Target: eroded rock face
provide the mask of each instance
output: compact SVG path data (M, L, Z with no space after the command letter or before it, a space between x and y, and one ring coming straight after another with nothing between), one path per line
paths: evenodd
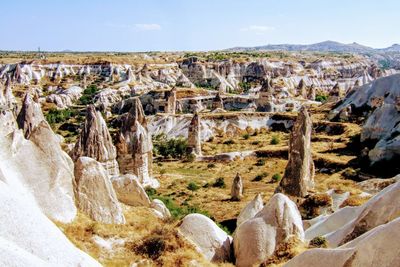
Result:
M117 195L119 201L125 204L133 206L141 206L150 207L151 202L146 192L139 182L137 177L133 175L125 174L127 175L115 176L111 178L113 187Z
M212 105L212 110L220 109L224 109L223 99L222 98L219 92L218 92L216 96L213 100Z
M80 210L96 221L109 224L125 224L125 219L121 207L117 199L117 197L107 173L101 164L89 157L81 157L76 161L74 170L75 178L75 192L76 202Z
M231 199L235 201L240 201L243 196L243 182L241 177L239 173L237 173L232 183L231 192Z
M307 110L303 107L300 111L290 135L289 148L289 160L283 177L276 192L283 192L283 193L298 197L302 197L306 196L308 191L314 187L314 165L311 153L311 144L312 122Z
M82 96L83 88L77 86L73 86L67 89L58 88L51 94L46 97L46 102L53 103L60 109L64 109L69 107Z
M253 200L246 205L240 213L237 219L237 226L241 225L244 222L254 217L258 212L262 210L263 206L263 202L261 194L257 194Z
M36 101L35 97L32 96L30 92L27 92L24 98L22 107L19 114L18 113L17 120L18 126L22 129L26 138L30 138L29 137L34 127L36 127L41 121L45 121L45 119L42 112L40 104Z
M188 214L182 221L179 227L179 232L190 241L194 244L196 249L208 260L214 262L220 262L229 261L231 257L231 238L210 219L202 214Z
M201 148L201 129L200 118L198 114L199 113L195 113L189 125L188 136L188 152L191 153L195 154L196 156L200 156L202 155Z
M398 253L400 248L398 241L400 237L400 217L390 222L377 227L367 232L350 242L337 248L331 249L312 249L304 252L294 258L283 266L288 267L325 266L340 267L349 267L368 266L375 267L386 266L384 267L396 266L400 260L400 254Z
M252 218L239 225L235 232L234 239L234 249L236 260L236 266L243 267L258 265L267 260L273 255L277 246L293 238L302 241L304 240L304 233L302 223L301 216L297 208L296 204L283 194L278 193L273 196L265 207Z
M75 162L81 156L90 157L100 162L107 171L110 176L114 176L119 174L119 168L116 159L117 155L116 150L106 124L100 112L96 110L94 106L90 105L87 109L86 118L82 129L71 155L71 156Z
M166 108L165 110L167 113L174 114L176 113L177 105L177 100L176 89L175 86L172 90L166 93Z
M153 208L156 213L159 217L163 219L167 219L171 217L171 214L169 210L162 201L158 199L154 199L151 203L151 208Z
M132 107L123 120L120 134L117 142L118 160L121 173L126 174L131 173L138 177L139 181L144 186L158 187L158 183L152 176L152 143L151 136L148 132L147 127L147 123L140 100L136 98Z

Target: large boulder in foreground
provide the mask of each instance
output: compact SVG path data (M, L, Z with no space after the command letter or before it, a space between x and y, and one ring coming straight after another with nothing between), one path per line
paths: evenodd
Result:
M312 122L307 110L304 106L301 109L293 127L290 137L289 146L289 158L284 175L276 191L297 197L305 197L308 193L308 191L314 187L314 164L312 158L311 147Z
M335 249L312 249L300 254L285 264L284 267L299 267L318 266L341 267L357 267L361 266L378 267L385 267L398 266L400 259L400 243L398 242L400 238L400 217L388 223L380 226L379 226L367 232L350 242Z
M101 265L88 255L78 249L66 238L62 232L43 212L43 208L39 206L35 196L26 181L21 180L22 176L15 167L14 163L6 162L6 166L3 165L4 161L0 160L0 256L0 266L13 266L17 267L24 266L71 266L96 267ZM34 176L40 165L40 158L30 157L29 159L33 174L32 179L36 178L39 185L41 181L47 181L45 176L49 174L43 171L42 176ZM47 189L47 185L43 182L43 194ZM57 200L53 201L54 206L59 207ZM23 138L22 133L20 133L22 140ZM64 200L60 197L61 202Z
M253 218L259 211L261 211L264 205L263 204L263 200L261 194L257 194L254 199L245 206L237 218L237 226L238 226L249 219Z
M400 182L388 186L361 206L357 207L346 207L336 212L314 225L307 229L306 234L307 239L311 239L317 236L325 236L331 247L336 247L346 243L356 238L366 232L378 226L394 220L400 216Z
M122 224L126 222L120 205L117 199L117 197L107 173L101 164L92 158L86 157L81 157L76 161L75 168L75 191L76 201L79 209L91 218L96 221L109 224Z
M104 119L99 111L97 111L93 105L88 105L86 117L82 130L71 154L74 161L83 156L90 157L101 163L107 171L110 176L119 175L119 168L116 159L117 155L115 146L113 144L112 139Z
M296 204L283 194L278 193L273 196L265 207L253 218L246 221L239 225L235 232L234 239L234 250L236 261L236 266L243 267L258 265L269 259L274 253L277 246L293 238L303 242L304 234L302 223L301 216L297 208Z
M146 192L139 182L137 177L133 175L125 174L127 175L115 176L111 178L113 187L117 195L119 201L125 204L133 206L141 206L150 207L151 202Z
M231 238L221 229L209 218L203 215L199 214L188 214L182 221L179 227L179 232L190 241L194 244L196 249L208 260L214 262L218 262L229 261L231 256Z

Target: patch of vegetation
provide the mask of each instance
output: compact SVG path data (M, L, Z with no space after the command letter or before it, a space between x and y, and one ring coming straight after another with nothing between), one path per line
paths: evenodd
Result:
M256 140L258 141L254 141L250 143L253 145L259 145L260 143L260 141Z
M191 191L195 191L199 189L201 187L195 183L196 182L193 182L193 181L189 183L187 187L187 189Z
M50 109L49 109L45 116L48 123L52 125L58 123L64 122L77 115L76 112L76 111L69 109L63 109L61 110L54 108Z
M276 145L280 143L280 139L278 135L273 135L271 140L270 143L272 145Z
M251 136L247 133L242 136L244 140L248 140L250 137Z
M82 95L79 99L79 104L84 105L94 104L93 103L94 98L98 91L98 90L97 86L93 85L90 85L84 90Z
M166 244L162 236L153 236L149 237L136 247L135 248L135 252L139 254L144 255L153 260L155 260L159 258L164 251L166 247Z
M251 83L247 82L241 82L238 84L239 86L243 91L244 92L248 92L251 88Z
M183 138L179 137L180 138L175 138L167 139L167 136L164 134L158 134L160 135L156 135L153 139L153 153L156 155L160 155L164 158L168 158L181 159L188 156L187 149L187 142L188 141Z
M268 176L268 173L264 172L260 174L259 174L256 176L255 177L252 181L260 181L264 178Z
M328 246L326 238L322 236L316 236L318 237L314 237L309 243L310 246L312 247L323 248L327 248Z
M278 173L276 173L271 177L271 181L275 183L280 181L282 178L282 176Z
M232 139L229 139L225 141L224 140L223 144L228 145L236 144L234 143L236 142Z
M264 166L266 162L265 159L258 159L256 163L254 164L257 166Z
M328 97L325 95L318 95L315 97L315 101L322 102L320 103L325 103L327 101Z
M212 186L214 187L221 188L226 188L226 185L223 177L220 177L216 179Z
M207 163L207 168L210 168L208 169L213 168L214 168L217 166L213 163L209 163L208 165Z

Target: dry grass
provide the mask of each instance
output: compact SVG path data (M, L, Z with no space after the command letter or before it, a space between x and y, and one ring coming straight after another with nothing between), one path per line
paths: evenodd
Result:
M78 247L96 259L105 266L129 266L134 262L143 261L149 263L149 266L187 266L190 261L194 260L198 262L203 266L218 266L209 263L183 238L178 234L175 222L165 222L156 217L149 209L141 207L132 207L124 206L124 212L127 223L123 225L111 225L95 222L80 212L75 221L69 224L56 223L59 227L72 242ZM165 248L157 258L152 259L143 254L140 254L135 248L145 240L155 236L161 236L165 243ZM97 245L92 238L98 236L104 239L119 239L124 241L124 243L115 245L111 251Z

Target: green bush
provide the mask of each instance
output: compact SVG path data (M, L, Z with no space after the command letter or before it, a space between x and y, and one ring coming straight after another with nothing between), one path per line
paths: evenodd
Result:
M135 247L135 249L136 253L147 256L149 258L154 260L158 259L166 248L166 243L162 236L161 236L155 235L157 236L149 236L151 237L145 239L142 243Z
M94 99L94 97L98 91L98 89L95 85L91 85L87 87L88 88L84 90L81 97L80 96L79 102L81 105L85 105L92 104Z
M248 140L250 137L251 136L247 133L242 136L244 138L242 139Z
M223 177L220 177L216 179L212 186L215 187L221 188L225 188L226 186L225 182Z
M271 180L274 182L279 182L282 178L280 174L279 173L275 173L272 177Z
M155 136L153 139L153 150L154 154L159 155L160 155L165 158L172 157L170 158L181 159L187 156L187 140L184 139L180 137L179 138L175 138L167 139L165 135L166 134L162 134Z
M188 190L195 191L199 189L200 187L194 182L190 182L187 187Z
M271 140L270 143L272 145L276 145L280 143L280 139L279 136L275 135L273 135Z
M257 166L264 166L266 162L265 159L258 159L256 163L254 164Z
M318 95L315 97L315 101L321 102L323 103L327 101L328 97L325 95Z
M223 144L228 145L236 144L235 143L235 141L231 139L224 141Z
M242 92L248 92L251 88L251 83L247 82L239 82L239 84L238 84L241 89L244 91Z
M250 143L253 145L259 145L260 143L260 141L254 141Z
M326 248L328 247L326 238L322 236L316 236L318 237L314 237L309 243L309 245L313 247Z
M260 181L264 178L268 176L268 173L264 172L262 173L257 175L252 181Z
M207 168L210 168L208 169L213 168L214 168L217 166L213 163L209 163L207 166Z
M186 155L184 159L185 162L194 162L196 158L196 157L193 153L190 153L186 154Z
M76 115L76 112L70 109L63 109L61 110L53 108L48 111L45 116L49 124L52 124L64 122L68 120L72 117Z

